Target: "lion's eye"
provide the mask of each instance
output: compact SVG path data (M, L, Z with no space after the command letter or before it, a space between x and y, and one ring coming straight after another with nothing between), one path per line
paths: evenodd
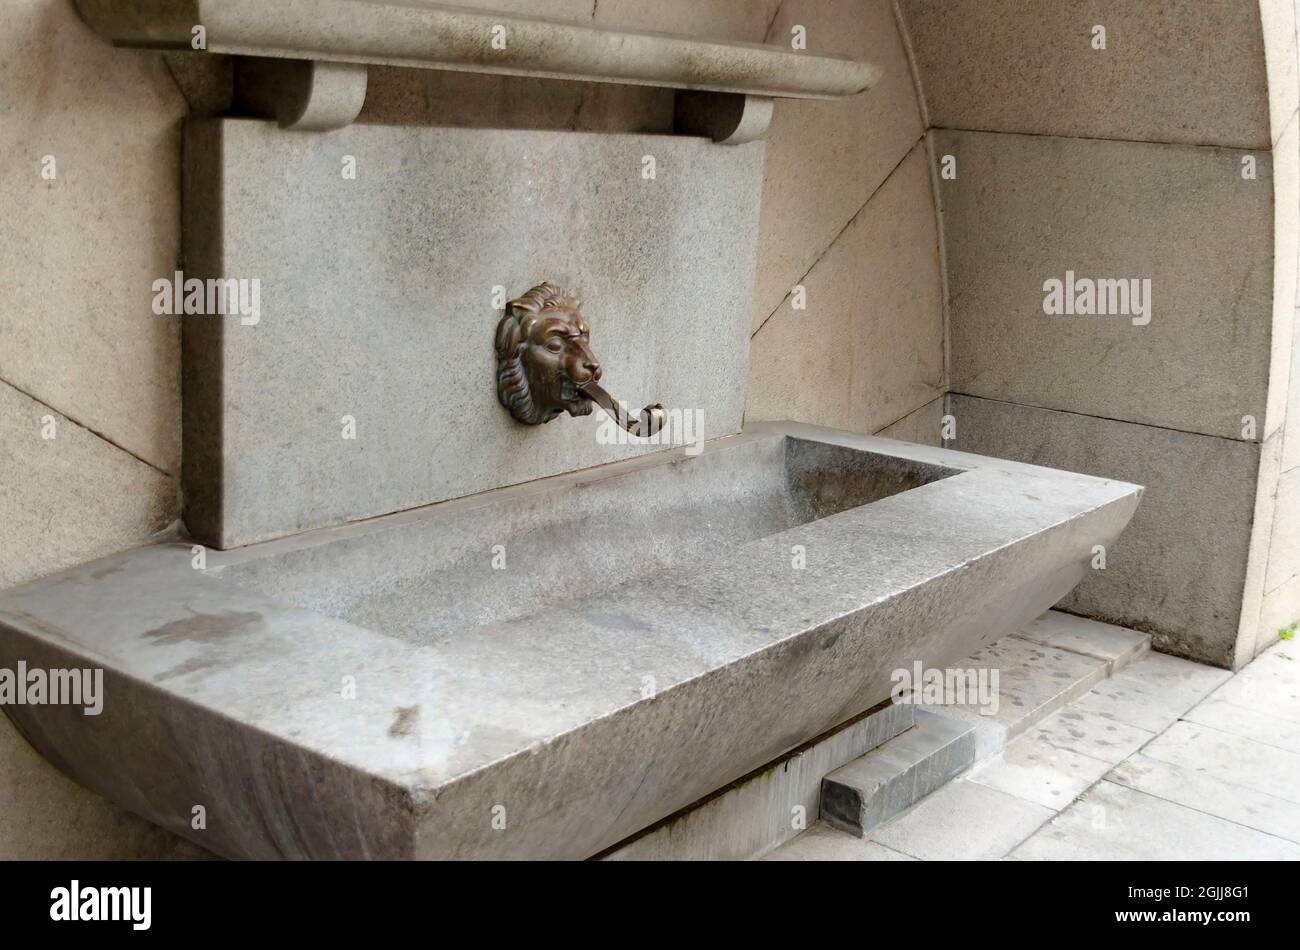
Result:
M563 350L564 346L563 341L557 337L553 337L548 341L546 345L549 350L557 353Z

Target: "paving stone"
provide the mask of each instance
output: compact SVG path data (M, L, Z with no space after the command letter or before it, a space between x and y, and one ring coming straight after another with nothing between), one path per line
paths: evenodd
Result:
M1162 731L1232 675L1228 671L1205 666L1162 654L1150 653L1093 688L1075 704L1075 709L1088 712L1155 732Z
M1217 692L1184 715L1183 719L1225 732L1246 737L1258 742L1300 754L1300 726L1294 721L1233 703L1221 698Z
M1001 753L970 776L970 781L991 787L1023 799L1058 811L1066 807L1079 795L1101 778L1111 768L1108 763L1074 751L1057 747L1042 739L1026 735L1016 739Z
M1047 646L1071 651L1107 661L1109 675L1145 653L1149 649L1150 637L1123 627L1053 610L1044 614L1028 627L1016 633L1016 637Z
M764 856L761 860L788 861L832 860L837 861L914 861L913 857L886 847L876 842L862 839L850 834L836 830L824 822L817 822L802 834Z
M1154 732L1114 720L1098 714L1079 709L1075 703L1048 716L1026 734L1057 748L1076 752L1113 765L1137 750L1154 736Z
M1233 860L1300 859L1300 845L1127 787L1103 780L1048 824L1038 830L1011 853L1014 859L1045 860Z
M1002 857L1053 815L1052 809L1020 799L984 785L960 779L950 783L902 815L873 830L870 838L890 848L927 860L967 860L996 859Z
M926 705L930 711L966 722L976 727L976 759L982 759L1000 750L1013 738L1052 712L1084 693L1106 675L1106 661L1012 637L1006 637L956 665L961 668L998 670L997 709L988 711L976 703Z
M1249 788L1244 787L1194 769L1190 769L1138 753L1118 766L1106 777L1110 781L1255 829L1300 843L1300 809L1292 802Z
M847 833L862 837L872 828L902 811L958 775L974 761L975 732L972 726L918 709L916 726L829 774L823 779L821 793L821 816L832 826Z
M1215 693L1215 698L1293 722L1300 722L1300 661L1292 658L1298 651L1288 643L1283 644L1264 653Z
M1144 748L1147 757L1167 762L1238 785L1281 798L1300 805L1300 755L1195 723L1180 720Z

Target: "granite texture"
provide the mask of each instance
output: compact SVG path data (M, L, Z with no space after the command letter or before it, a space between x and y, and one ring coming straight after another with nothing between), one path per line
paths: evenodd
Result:
M958 423L954 448L1071 470L1133 480L1151 486L1120 545L1107 551L1106 569L1093 571L1061 604L1062 609L1151 634L1154 648L1227 668L1233 666L1251 533L1260 445L953 394L948 403Z
M193 275L260 278L262 315L257 325L242 325L239 316L185 318L186 524L197 537L220 548L367 517L607 462L647 450L645 445L600 445L601 412L530 428L518 424L497 404L492 337L500 311L491 305L494 286L514 297L547 278L580 295L607 386L624 400L700 411L708 438L738 431L741 422L762 156L761 143L723 148L695 138L355 126L326 135L292 136L257 120L207 120L188 126L186 248ZM356 181L340 175L344 155L357 158ZM656 178L642 179L643 155L657 158ZM356 439L342 438L344 415L355 419Z
M819 814L823 777L847 762L893 740L896 736L911 729L915 721L915 706L889 703L828 734L818 737L784 757L722 789L680 813L673 815L603 854L603 860L745 860L760 857L800 834Z
M1235 439L1243 439L1242 416L1256 419L1256 440L1264 437L1273 332L1273 182L1269 152L1257 154L1258 180L1242 180L1240 150L936 130L934 152L957 156L958 178L939 183L950 305L951 386L955 392ZM1064 280L1069 270L1078 277L1151 280L1150 324L1136 327L1128 315L1049 315L1044 312L1045 280Z
M52 667L104 666L105 710L93 718L70 706L13 706L6 710L38 749L82 784L219 854L234 857L588 857L885 700L892 670L914 660L942 668L1038 615L1083 576L1093 543L1112 544L1138 505L1138 486L788 423L715 442L694 459L678 450L343 528L209 556L205 570L193 569L189 545L157 545L92 563L0 594L0 661ZM654 497L643 489L674 470L700 480L664 520L683 519L700 538L716 530L708 484L732 484L732 498L751 497L753 535L711 552L532 603L522 612L497 605L483 617L453 617L433 631L358 623L344 606L329 613L299 605L312 585L274 587L302 577L300 561L312 552L363 591L388 584L402 535L431 561L456 562L455 518L520 527L525 544L529 510L555 550L648 548L637 535L601 532L600 515L613 499ZM515 538L504 532L505 573L522 572L521 588L548 586L536 575L565 565L510 557ZM372 549L369 571L345 569L348 542ZM259 589L245 582L258 563L278 560L286 570L266 569ZM419 605L429 592L418 584L387 596ZM209 812L205 832L189 827L196 803ZM366 551L353 548L351 565L367 564Z
M768 31L769 42L789 44L793 25L805 26L809 51L857 57L879 65L883 74L868 94L836 101L778 102L768 133L759 244L760 268L757 280L752 324L755 329L783 303L790 291L820 258L921 137L925 128L903 42L896 25L891 0L784 0ZM897 317L900 329L908 323L905 312Z
M886 427L932 401L943 393L944 323L938 241L926 151L919 143L805 276L805 309L795 310L788 298L754 334L751 344L746 419L791 419L868 433ZM937 426L921 441L936 442Z
M909 36L931 126L1080 137L1267 148L1277 137L1271 133L1269 73L1258 2L1206 2L1202 0L1165 0L1157 5L1119 0L1089 0L1077 3L1027 2L1023 0L900 0L899 8ZM1092 27L1100 23L1108 29L1106 50L1092 49ZM1285 37L1276 29L1272 35L1285 44Z
M822 783L821 816L832 827L863 838L873 827L901 812L949 781L972 764L976 752L975 731L973 726L919 709L916 713L916 726L878 748L827 774Z
M206 53L280 57L296 60L444 69L546 78L569 78L775 96L822 98L853 95L866 90L880 74L878 68L868 63L796 50L692 37L675 32L627 32L578 23L454 6L331 0L267 5L260 0L194 0L180 4L155 4L143 11L134 0L75 0L79 13L101 36L119 46L189 49L193 24L202 23L206 29Z
M0 183L4 212L0 219L0 274L4 275L5 304L0 310L0 378L53 407L157 468L174 473L180 464L179 389L179 320L151 313L150 282L171 271L179 253L179 123L187 105L160 58L114 51L78 21L71 4L57 0L12 0L0 6ZM43 178L45 156L53 158L54 179Z

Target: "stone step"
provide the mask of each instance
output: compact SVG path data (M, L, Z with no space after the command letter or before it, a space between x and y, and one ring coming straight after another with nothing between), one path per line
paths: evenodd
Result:
M868 753L827 775L822 782L821 818L835 828L862 837L872 828L909 807L959 774L974 762L976 749L976 731L974 726L918 709L915 726Z

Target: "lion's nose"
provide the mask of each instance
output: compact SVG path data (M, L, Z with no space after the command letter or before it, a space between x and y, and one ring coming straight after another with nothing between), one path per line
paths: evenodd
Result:
M599 381L602 374L602 370L598 362L593 359L582 363L584 369L588 371L590 380L595 381Z

